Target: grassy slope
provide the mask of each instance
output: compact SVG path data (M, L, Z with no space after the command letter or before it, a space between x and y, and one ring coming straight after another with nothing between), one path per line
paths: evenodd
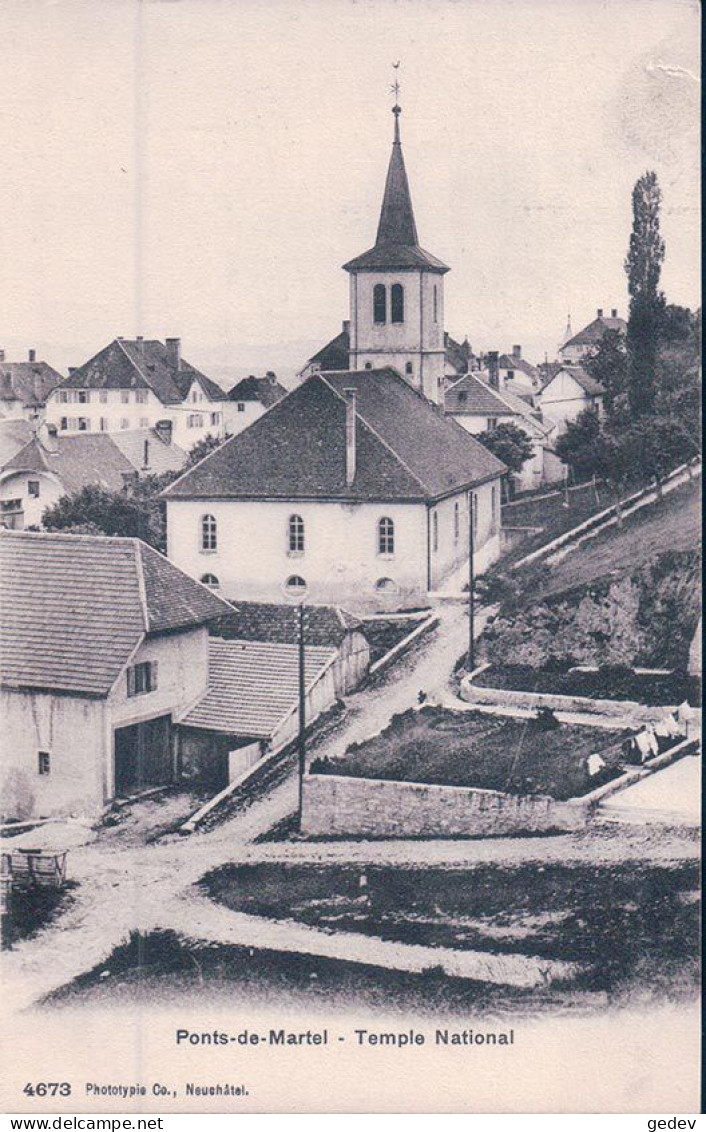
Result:
M550 576L542 585L538 596L545 596L591 582L610 573L630 573L662 552L670 550L684 551L697 549L701 543L701 489L700 480L676 489L660 502L646 507L625 519L622 527L614 526L594 538L550 568Z

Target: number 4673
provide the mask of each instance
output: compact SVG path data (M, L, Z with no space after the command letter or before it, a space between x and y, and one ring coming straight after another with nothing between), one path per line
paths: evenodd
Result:
M24 1087L23 1091L26 1095L39 1097L63 1095L68 1097L71 1093L71 1085L66 1082L41 1082L35 1083L28 1082Z

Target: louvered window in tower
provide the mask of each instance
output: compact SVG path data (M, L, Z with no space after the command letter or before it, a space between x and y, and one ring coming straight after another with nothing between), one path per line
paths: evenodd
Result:
M373 290L373 316L375 324L385 324L387 319L387 311L386 288L384 284L376 284Z
M393 284L391 288L391 323L404 323L404 287L400 284Z

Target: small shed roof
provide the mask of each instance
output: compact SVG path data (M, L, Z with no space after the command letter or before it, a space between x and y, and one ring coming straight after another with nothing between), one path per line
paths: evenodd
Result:
M179 721L181 725L244 737L270 739L282 723L296 708L298 701L298 649L297 645L255 641L227 641L211 638L209 645L209 688L202 700ZM308 688L316 682L324 670L337 656L336 649L308 646L305 650L305 680Z

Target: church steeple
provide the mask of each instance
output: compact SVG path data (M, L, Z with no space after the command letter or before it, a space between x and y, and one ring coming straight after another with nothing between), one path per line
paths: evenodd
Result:
M401 245L413 247L418 246L418 239L411 198L401 145L399 118L402 109L397 104L391 109L395 119L392 152L388 168L386 183L376 240L376 247L383 245Z

